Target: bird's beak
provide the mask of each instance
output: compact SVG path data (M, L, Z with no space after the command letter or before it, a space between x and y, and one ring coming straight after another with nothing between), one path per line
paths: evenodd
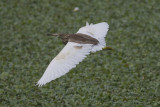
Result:
M114 50L112 49L114 48L110 47L107 46L102 49L104 50Z
M47 36L59 36L59 34L54 34L48 33Z

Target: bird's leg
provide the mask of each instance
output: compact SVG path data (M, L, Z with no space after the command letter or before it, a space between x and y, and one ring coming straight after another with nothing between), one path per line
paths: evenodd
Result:
M113 50L113 48L108 46L107 46L102 49L104 50Z

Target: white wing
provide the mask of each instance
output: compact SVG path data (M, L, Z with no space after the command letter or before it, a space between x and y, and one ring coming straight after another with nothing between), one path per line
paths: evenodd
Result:
M37 85L41 86L44 85L49 82L56 79L65 74L70 70L75 67L76 67L77 64L83 60L86 56L87 55L89 54L92 48L92 44L81 44L70 42L69 41L66 45L61 51L50 63L40 80L38 81Z
M80 33L85 34L97 39L99 42L99 44L94 46L92 50L92 52L96 52L97 51L102 50L102 47L103 49L106 45L105 41L105 37L108 31L109 26L106 22L102 22L97 24L91 24L89 25L87 21L86 26L83 27L79 29L80 30L76 33Z

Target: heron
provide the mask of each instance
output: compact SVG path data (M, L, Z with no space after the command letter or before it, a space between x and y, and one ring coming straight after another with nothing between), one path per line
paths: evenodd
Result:
M37 83L38 86L41 86L54 80L64 75L69 72L72 68L75 68L77 64L78 64L91 53L93 53L101 50L107 47L106 46L105 38L107 34L109 27L110 26L106 23L108 22L102 22L95 24L90 24L87 22L86 21L86 25L80 28L77 33L71 34L48 34L51 36L57 36L61 38L63 43L66 44L65 46L59 53L50 63L46 69L44 73L40 79Z

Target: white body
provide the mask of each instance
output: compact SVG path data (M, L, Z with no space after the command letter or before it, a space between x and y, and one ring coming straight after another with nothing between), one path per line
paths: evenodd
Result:
M91 52L95 52L101 50L106 46L105 39L105 37L107 33L109 26L106 22L101 22L103 23L94 24L90 24L90 26L87 22L86 24L87 25L83 27L79 29L80 30L76 33L80 33L88 35L98 40L100 42L96 45L90 44L80 44L72 42L68 42L66 45L60 52L50 63L40 80L38 81L37 85L41 86L46 84L47 83L60 77L68 72L78 64Z

